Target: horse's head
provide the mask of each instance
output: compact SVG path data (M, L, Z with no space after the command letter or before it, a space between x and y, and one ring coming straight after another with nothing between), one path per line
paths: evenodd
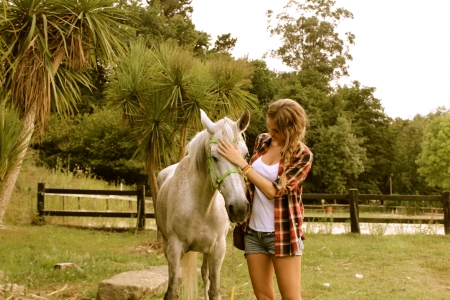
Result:
M228 215L231 222L238 223L243 222L249 213L249 203L245 196L245 184L244 179L238 167L230 163L228 160L218 153L218 142L222 139L226 139L233 143L237 143L239 149L243 157L249 153L242 134L248 126L250 119L250 113L247 108L238 120L234 122L227 118L222 119L215 123L211 121L203 110L201 110L201 120L206 129L209 134L209 140L207 141L208 161L208 166L210 170L213 186L221 192L225 200L225 204Z

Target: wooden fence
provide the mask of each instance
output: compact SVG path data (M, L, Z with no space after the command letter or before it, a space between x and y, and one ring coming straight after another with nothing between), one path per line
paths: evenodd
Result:
M450 191L445 191L440 195L391 195L369 194L358 194L358 189L350 189L348 194L328 194L304 193L301 198L305 199L344 200L349 201L350 212L351 232L356 233L360 233L360 228L359 223L412 223L430 222L442 224L444 225L444 232L446 235L450 235ZM442 202L443 212L443 219L435 219L412 216L397 218L392 217L388 218L384 217L359 217L359 203L363 201L368 201L371 200L379 200L384 201L388 200L395 201L419 201L428 202L437 201ZM344 222L348 221L349 217L335 217L331 216L326 219L333 222ZM317 218L305 216L304 220L307 222L317 221Z
M92 190L70 189L65 189L45 188L45 183L38 183L37 200L37 208L38 216L41 221L44 221L44 216L64 216L87 217L101 217L126 218L137 217L137 229L145 229L145 218L154 218L154 213L145 212L145 196L146 198L145 190L145 186L141 185L138 185L136 190L125 191L115 190ZM84 197L88 197L93 195L104 196L105 199L114 198L119 198L121 196L132 196L137 197L137 210L134 212L100 211L86 211L78 209L79 210L45 210L45 198L47 196L68 196L81 198Z
M444 224L444 233L450 236L450 191L445 191L440 195L391 195L369 194L358 194L358 189L350 189L348 194L337 194L303 193L302 199L333 200L345 200L349 202L350 212L350 217L332 217L328 215L327 220L334 222L347 222L350 218L351 226L351 232L356 233L360 233L360 228L359 223L412 223L430 222ZM42 220L44 216L68 216L91 217L105 217L122 218L137 217L138 221L137 224L139 230L145 227L145 218L154 218L154 213L149 213L145 211L145 186L139 185L136 191L96 190L60 189L45 188L45 183L38 183L38 196L37 207L38 215ZM70 195L74 197L82 197L88 195L129 196L133 196L137 197L137 212L92 211L70 210L48 210L44 209L45 199L46 194L55 195ZM442 202L443 215L443 219L420 218L416 216L409 216L400 218L372 217L359 217L359 203L368 200L415 201L429 202L436 201ZM311 217L305 216L305 222L312 222L317 221L317 217Z

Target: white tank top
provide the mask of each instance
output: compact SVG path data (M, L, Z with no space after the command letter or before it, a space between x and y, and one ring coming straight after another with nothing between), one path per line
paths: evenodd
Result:
M267 199L265 195L255 186L255 190L252 209L252 212L249 223L249 227L254 230L264 232L275 232L274 221L274 199ZM272 182L276 180L278 173L279 163L270 166L265 164L262 160L262 155L252 164L253 168L261 175L268 180Z

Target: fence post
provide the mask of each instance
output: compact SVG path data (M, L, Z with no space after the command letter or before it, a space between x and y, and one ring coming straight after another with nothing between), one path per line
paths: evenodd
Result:
M358 190L356 189L349 189L349 200L350 208L351 228L351 232L360 234L359 217L358 196Z
M145 186L143 185L138 185L137 188L137 209L138 225L138 229L142 230L143 229L145 228L145 223L146 219L145 214Z
M446 235L450 235L450 191L443 191L442 196L443 207L444 217L444 234Z
M44 212L45 194L45 183L38 183L37 198L37 208L38 218L39 222L45 222L44 217Z

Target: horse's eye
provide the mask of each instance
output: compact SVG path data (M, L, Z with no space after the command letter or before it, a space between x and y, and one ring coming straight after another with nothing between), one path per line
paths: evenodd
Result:
M212 159L216 162L218 162L218 158L214 156L212 156Z

